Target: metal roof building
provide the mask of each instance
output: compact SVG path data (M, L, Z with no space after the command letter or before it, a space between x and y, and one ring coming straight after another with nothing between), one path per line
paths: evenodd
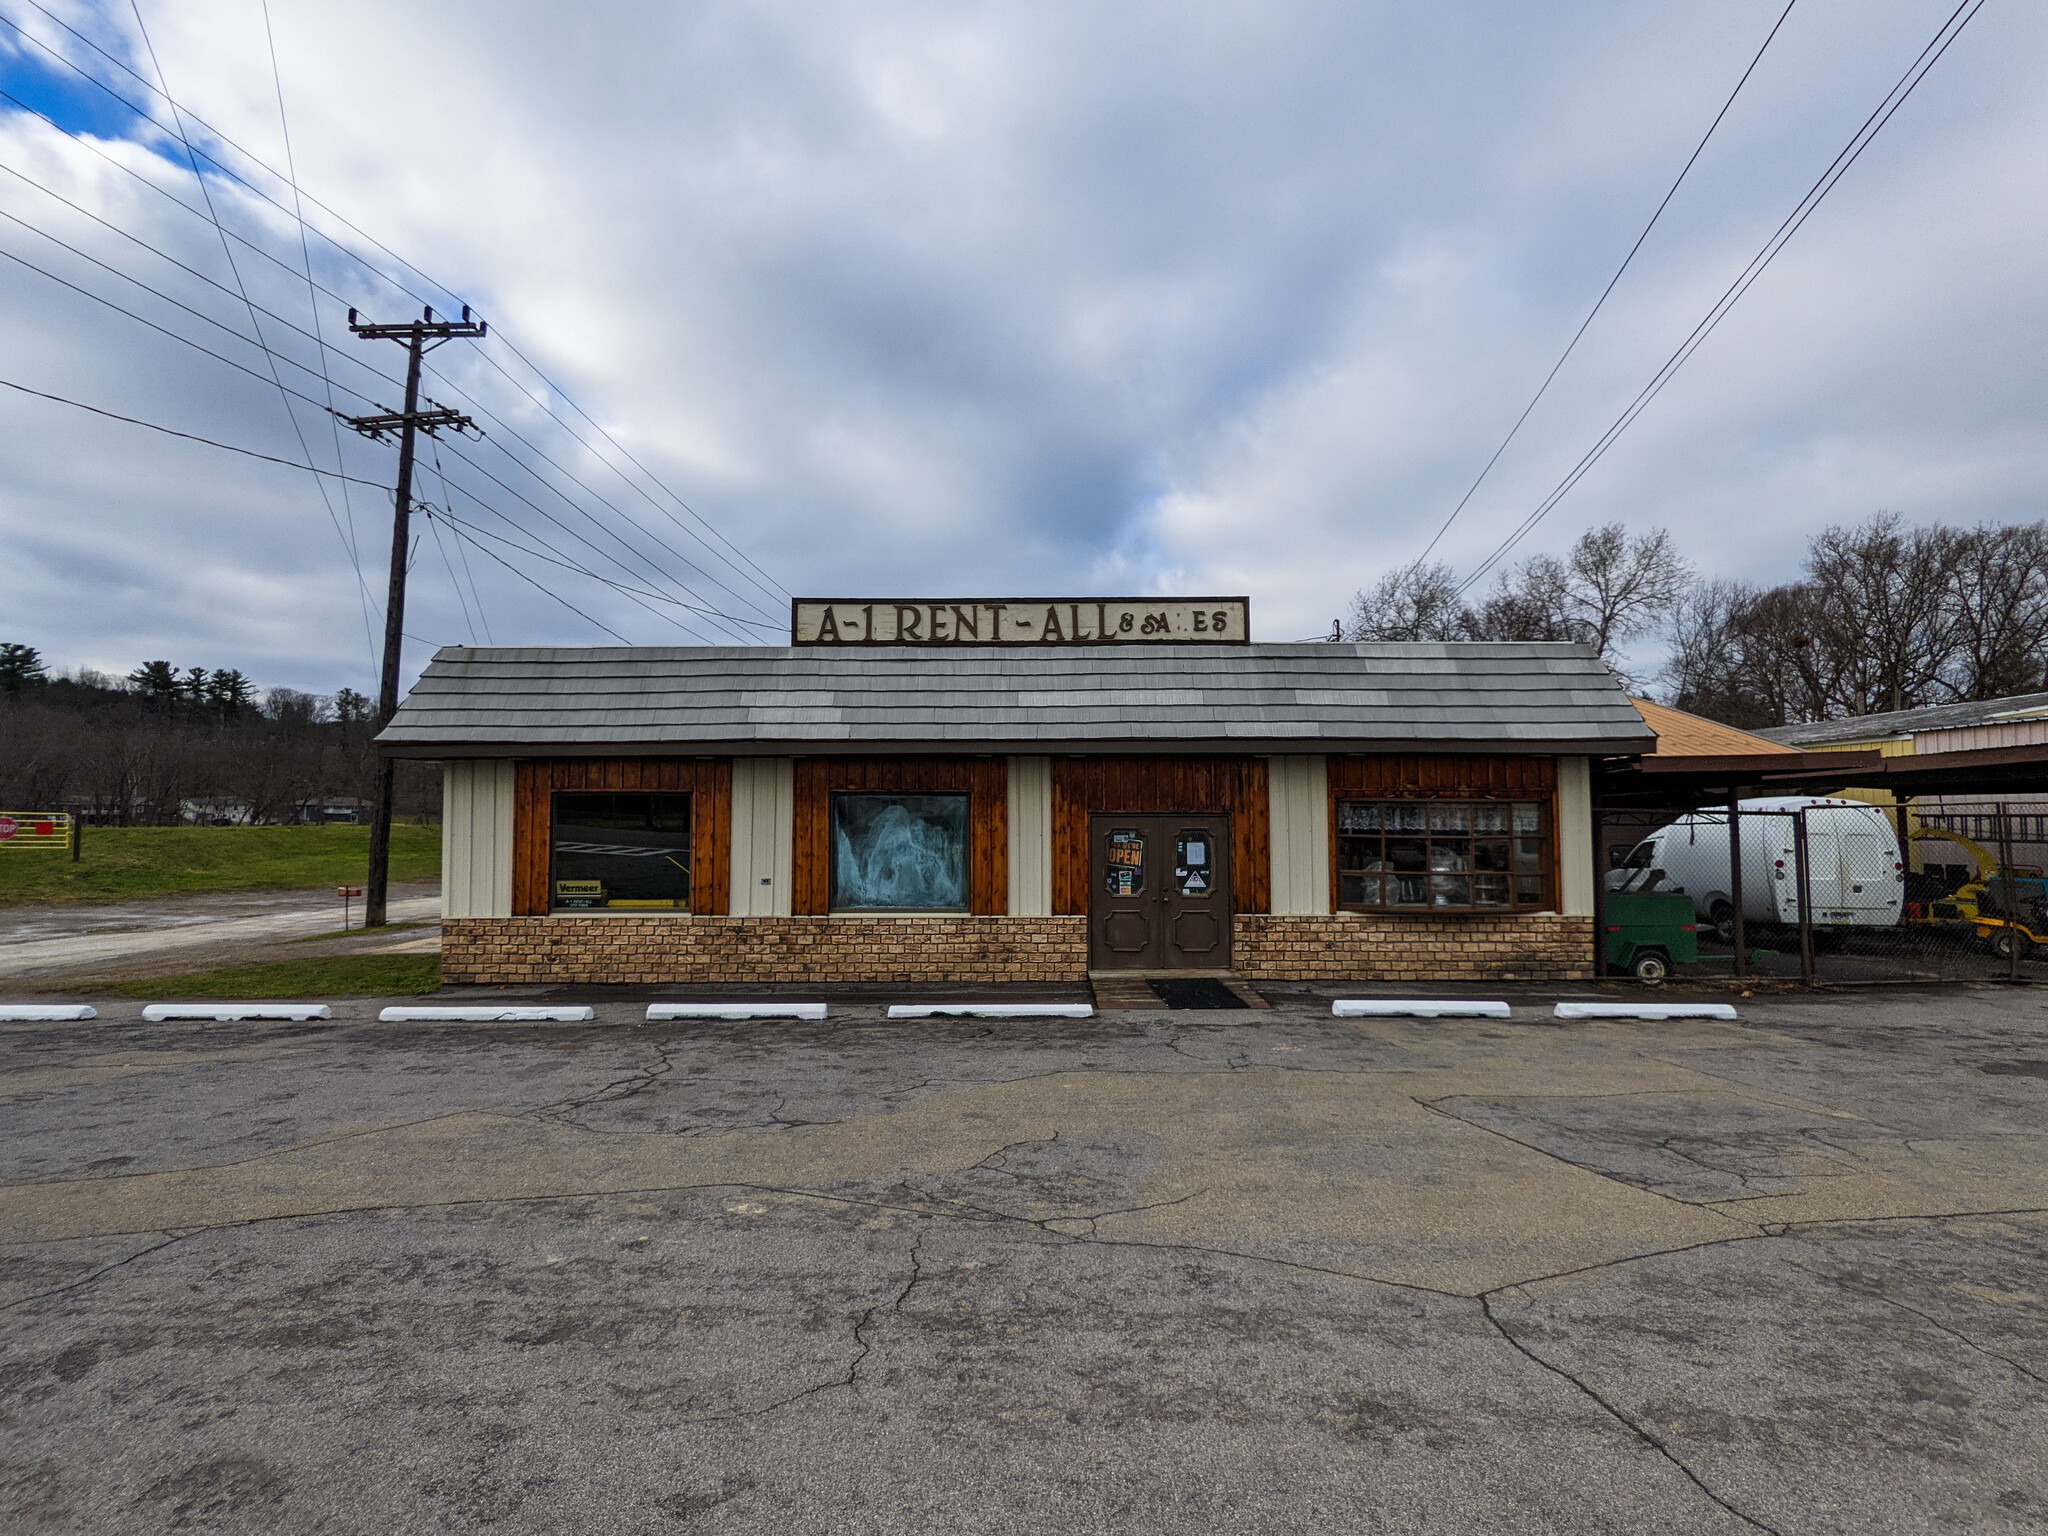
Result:
M446 763L444 975L476 981L1078 980L1107 971L1377 979L1572 978L1592 970L1592 765L1651 751L1656 738L1618 680L1588 648L1567 644L868 644L860 647L446 648L437 654L378 741L382 752Z

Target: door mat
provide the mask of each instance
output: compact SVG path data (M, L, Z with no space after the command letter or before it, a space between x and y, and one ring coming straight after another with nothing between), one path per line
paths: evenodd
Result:
M1217 979L1209 977L1157 979L1150 981L1151 990L1171 1009L1248 1009L1250 1004Z

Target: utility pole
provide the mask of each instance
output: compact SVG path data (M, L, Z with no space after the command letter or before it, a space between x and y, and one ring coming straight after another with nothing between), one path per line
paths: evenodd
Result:
M357 432L381 442L396 432L399 445L392 546L379 700L372 738L386 727L397 709L401 653L416 431L424 430L431 436L444 426L460 431L475 426L469 417L445 408L419 410L419 388L423 354L451 339L484 337L487 325L471 321L469 307L464 305L460 321L436 320L429 306L420 320L390 324L360 323L355 308L349 309L348 326L358 338L395 340L407 348L408 362L403 410L393 413L341 418ZM389 756L378 755L366 891L364 927L384 926L386 921L395 764Z

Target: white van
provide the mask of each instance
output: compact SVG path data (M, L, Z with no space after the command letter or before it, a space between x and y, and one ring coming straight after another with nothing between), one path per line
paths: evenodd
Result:
M1882 809L1864 802L1838 798L1791 796L1741 801L1743 914L1746 925L1794 926L1799 922L1793 812L1806 810L1809 897L1813 925L1823 933L1844 935L1851 929L1896 927L1903 912L1905 868L1894 829ZM1694 814L1682 817L1634 846L1606 877L1609 890L1682 892L1692 896L1700 921L1732 940L1729 840L1726 817Z

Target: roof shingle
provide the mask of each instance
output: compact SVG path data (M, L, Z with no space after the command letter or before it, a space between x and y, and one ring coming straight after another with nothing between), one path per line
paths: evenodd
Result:
M545 649L448 647L437 653L378 742L390 752L414 757L520 755L534 749L783 752L809 743L899 749L1194 748L1206 743L1241 751L1263 744L1274 750L1514 750L1625 754L1649 749L1652 733L1618 681L1587 647L1568 644L1424 643L1312 643L1244 646L899 649L717 647Z

